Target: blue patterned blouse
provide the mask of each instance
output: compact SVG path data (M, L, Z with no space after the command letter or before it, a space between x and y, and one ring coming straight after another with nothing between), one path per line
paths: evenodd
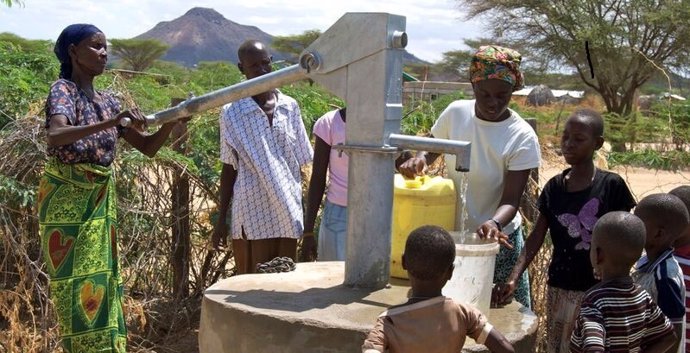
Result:
M46 118L45 128L48 128L51 118L56 115L64 115L67 119L70 126L85 126L94 124L105 120L114 119L121 110L120 103L110 94L103 92L98 92L101 98L100 103L93 102L74 82L59 78L52 86L45 106ZM48 147L48 155L53 156L65 164L90 163L108 167L113 161L116 153L117 138L121 136L123 129L114 127L87 136L71 144L52 147Z

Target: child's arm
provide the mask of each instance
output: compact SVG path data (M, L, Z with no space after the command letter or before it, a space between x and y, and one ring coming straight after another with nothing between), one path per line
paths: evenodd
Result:
M492 328L488 335L485 342L483 343L491 352L500 353L506 352L509 353L513 353L514 349L510 342L503 336L500 332L493 328Z
M531 263L543 244L548 228L548 223L546 217L540 213L536 223L526 242L512 271L505 284L500 284L496 286L492 301L498 303L505 303L513 294L516 288L518 279Z
M362 353L375 353L384 352L388 347L385 334L383 318L379 317L373 328L369 332L362 346Z
M677 351L681 344L685 344L681 340L683 329L682 324L673 324L673 335L668 335L664 337L661 341L668 341L673 343L669 347L668 345L666 352L672 353ZM664 352L664 350L659 350L659 352Z
M681 344L682 331L682 325L685 318L686 311L685 306L685 294L680 283L669 277L663 277L655 282L658 292L657 304L662 313L667 316L672 324L676 339L669 352L676 352Z
M650 314L645 321L645 334L641 341L642 352L666 352L675 353L678 349L678 342L682 336L682 332L674 327L658 305L649 298L649 308Z
M596 305L588 300L586 295L581 305L579 314L575 322L575 325L571 334L570 345L570 353L601 353L605 352L605 344L606 330L602 313Z
M647 353L662 353L666 352L673 353L679 351L676 343L680 340L676 337L677 331L676 333L667 335L661 338L657 341L647 346L642 352Z
M315 135L315 147L314 152L313 167L307 195L307 206L305 215L304 230L305 235L302 241L302 252L307 258L304 260L311 261L316 260L316 243L313 235L315 222L318 211L321 205L326 184L326 178L328 169L331 146L318 136Z

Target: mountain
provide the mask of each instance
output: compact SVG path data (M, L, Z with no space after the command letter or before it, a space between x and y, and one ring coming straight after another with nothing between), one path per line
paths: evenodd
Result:
M419 58L407 51L403 54L403 61L405 65L411 64L415 64L430 65L430 63Z
M134 38L137 39L156 39L169 45L170 49L161 59L176 62L186 66L192 66L201 61L226 61L237 62L237 49L246 39L254 39L267 43L271 43L273 37L254 26L245 26L229 20L213 9L195 7L180 17L171 21L160 22L152 29ZM274 53L274 59L282 59L283 55L279 53Z
M245 40L254 39L270 44L273 40L273 36L254 26L242 25L227 19L215 10L210 8L194 7L182 16L171 21L160 22L152 29L134 38L137 39L156 39L169 45L170 49L161 59L176 62L185 66L190 67L201 61L226 61L237 62L237 49ZM406 51L403 59L405 63L429 64ZM278 52L272 52L274 60L284 60L290 56Z

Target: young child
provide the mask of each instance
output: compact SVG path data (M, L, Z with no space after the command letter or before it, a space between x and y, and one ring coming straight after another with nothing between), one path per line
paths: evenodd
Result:
M648 293L635 284L630 276L630 269L640 255L645 244L645 225L639 218L629 212L615 211L602 216L595 225L590 246L590 259L593 267L601 277L601 282L587 291L582 301L570 342L570 349L572 353L587 352L664 352L671 347L676 339L671 324L654 302Z
M407 239L402 260L403 267L408 271L412 294L407 303L393 307L381 314L362 346L362 353L388 352L395 353L411 352L438 353L456 353L461 351L467 335L471 337L477 342L485 345L493 352L514 352L513 348L503 335L490 325L483 314L473 307L457 303L441 294L442 288L451 277L454 269L455 245L449 233L437 226L423 226L413 231Z
M674 257L678 262L684 276L684 283L686 290L685 296L686 318L686 323L685 340L684 344L686 352L690 352L690 316L687 315L688 310L690 310L690 297L688 294L688 290L690 287L690 224L675 242L674 245ZM687 210L690 212L690 186L684 185L673 189L669 193L676 196L681 199L685 205Z
M540 214L523 250L506 283L497 285L494 302L505 303L513 293L520 275L526 270L543 244L548 230L553 244L553 253L549 268L548 277L546 334L548 351L552 353L569 352L569 342L575 319L578 313L580 302L586 290L596 284L589 258L589 253L592 229L598 218L611 211L630 211L636 204L624 180L617 174L596 168L593 161L594 154L602 146L604 125L601 114L589 109L574 111L566 122L561 141L561 150L566 161L571 167L550 179L542 191L537 203Z
M313 169L308 191L304 233L302 249L309 261L317 258L317 252L319 261L345 261L345 253L347 222L348 156L331 147L345 142L346 136L346 107L328 112L315 122L313 130L315 140ZM321 204L326 186L326 177L328 173L328 186L326 200L319 229L318 252L313 235L314 226L318 210Z
M232 204L232 243L237 273L255 273L257 264L269 261L276 257L289 257L295 261L297 242L303 232L302 193L300 167L312 161L313 152L296 101L277 90L270 90L252 97L244 98L224 106L220 118L222 171L220 185L219 217L212 238L214 249L224 244L227 231L226 220L228 205ZM248 80L271 72L271 58L265 45L257 41L250 40L242 44L238 50L238 67Z
M685 352L685 347L680 343L685 341L685 286L682 272L678 263L673 256L673 244L687 227L690 221L688 211L682 201L674 195L661 193L649 195L640 201L634 212L644 223L646 228L645 254L638 262L636 266L635 281L650 294L665 315L670 319L678 339L670 352Z

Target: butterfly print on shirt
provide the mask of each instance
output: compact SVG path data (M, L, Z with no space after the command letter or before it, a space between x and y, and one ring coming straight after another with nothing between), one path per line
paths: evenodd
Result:
M600 202L597 198L593 198L585 204L578 213L577 215L566 213L557 216L558 221L565 227L568 229L568 234L574 238L579 238L582 240L574 248L578 250L589 250L592 237L592 231L595 224L598 219L596 215L598 213Z

